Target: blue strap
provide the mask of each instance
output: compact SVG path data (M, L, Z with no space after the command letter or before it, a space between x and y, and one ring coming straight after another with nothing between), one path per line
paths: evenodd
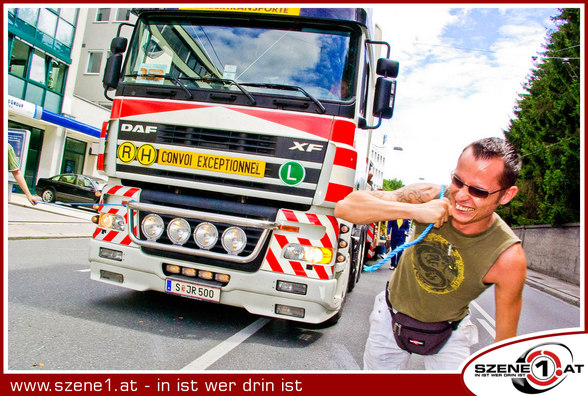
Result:
M46 202L38 202L39 204L56 205L62 205L81 206L91 206L95 205L110 206L126 206L126 204L112 204L92 203L66 203Z
M405 249L409 247L417 244L422 241L425 237L430 231L435 224L431 223L425 229L417 238L409 242L405 242L405 243L395 248L382 259L378 262L374 264L369 266L365 265L363 267L364 271L369 272L374 272L391 259L391 257L401 252ZM441 189L440 198L445 196L445 186L441 184Z

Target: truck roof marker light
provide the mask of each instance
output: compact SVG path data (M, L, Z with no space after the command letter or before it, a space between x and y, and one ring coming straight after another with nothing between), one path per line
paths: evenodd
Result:
M282 231L291 232L297 233L300 232L300 227L296 226L288 225L284 224L280 224L279 226L278 224L278 229Z

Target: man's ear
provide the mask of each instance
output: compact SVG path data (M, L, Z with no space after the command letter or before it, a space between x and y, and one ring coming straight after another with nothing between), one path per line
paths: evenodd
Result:
M499 204L501 205L505 205L511 201L518 192L518 186L515 185L510 187L503 193L501 199L500 197Z

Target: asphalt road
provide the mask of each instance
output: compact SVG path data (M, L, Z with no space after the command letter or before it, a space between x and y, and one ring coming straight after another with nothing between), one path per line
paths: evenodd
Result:
M7 369L12 370L117 370L127 371L148 370L296 370L313 371L361 369L363 349L368 331L368 317L376 294L382 290L391 272L384 267L373 273L363 273L360 281L345 303L343 316L337 325L324 329L303 328L287 321L257 317L241 309L196 301L152 292L137 292L96 282L90 280L87 257L88 239L54 239L10 240L8 246ZM580 309L539 291L526 287L519 334L528 334L540 331L580 326ZM493 290L489 289L472 305L472 316L479 329L480 342L473 347L473 352L491 344L493 337ZM424 368L418 356L412 359L410 368L417 370Z

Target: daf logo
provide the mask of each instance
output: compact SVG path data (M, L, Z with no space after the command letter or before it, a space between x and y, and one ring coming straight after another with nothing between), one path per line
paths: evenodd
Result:
M146 125L142 125L138 124L136 125L124 123L121 123L121 127L120 128L121 132L146 133L144 134L156 133L157 131L157 126Z
M296 141L294 141L294 146L290 147L289 150L297 150L305 152L320 151L322 151L323 146L321 145L310 143L300 143Z

